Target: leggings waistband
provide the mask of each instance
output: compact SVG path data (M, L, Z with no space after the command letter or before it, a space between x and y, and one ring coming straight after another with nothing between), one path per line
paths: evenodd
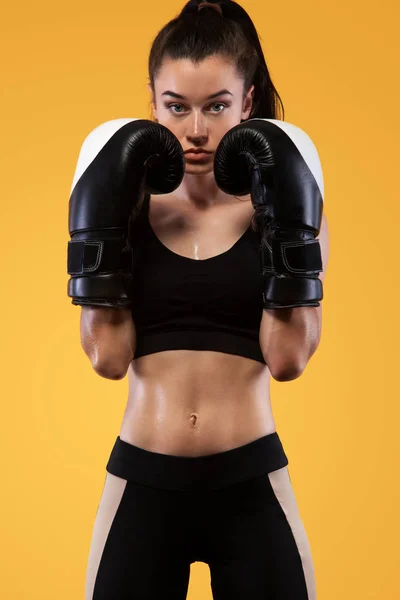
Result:
M140 484L162 489L187 491L194 490L216 490L260 476L288 465L288 460L277 431L242 446L219 453L198 457L189 457L160 454L143 449L121 440L118 436L111 452L106 468L109 473Z

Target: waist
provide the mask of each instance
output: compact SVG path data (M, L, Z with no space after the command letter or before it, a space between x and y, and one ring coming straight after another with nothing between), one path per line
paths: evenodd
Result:
M267 367L255 361L241 357L214 352L182 351L156 353L133 361L129 370L129 397L120 433L121 439L150 451L170 454L194 456L215 451L220 452L248 442L276 430L272 413L269 394L270 374Z

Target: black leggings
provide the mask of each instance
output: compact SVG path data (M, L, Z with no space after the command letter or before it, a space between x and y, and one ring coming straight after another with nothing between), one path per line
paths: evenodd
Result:
M139 448L117 438L106 467L106 478L94 525L87 570L85 600L185 600L187 593L191 563L200 561L209 565L213 600L315 600L316 594L312 557L306 533L299 514L289 475L287 458L277 431L243 446L227 451L202 457L182 457L155 453Z

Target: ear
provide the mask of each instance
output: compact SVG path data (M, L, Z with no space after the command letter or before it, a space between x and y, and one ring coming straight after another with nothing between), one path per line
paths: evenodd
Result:
M151 106L153 115L156 121L158 120L157 117L157 112L155 100L155 96L150 83L148 83L147 86L151 96Z
M252 109L254 92L254 85L251 85L243 101L242 115L241 119L243 120L247 120L248 119Z

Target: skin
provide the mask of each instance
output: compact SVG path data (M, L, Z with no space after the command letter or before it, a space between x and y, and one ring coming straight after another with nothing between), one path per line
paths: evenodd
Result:
M136 340L135 327L129 311L115 311L111 309L83 309L81 325L82 343L96 371L106 378L121 379L128 371L129 387L128 400L119 435L122 440L153 452L186 456L199 456L225 451L253 441L276 430L270 399L270 373L279 381L287 381L299 376L318 345L320 335L321 317L320 307L279 311L264 311L260 327L260 344L268 365L247 358L218 352L181 350L164 351L133 360ZM247 91L232 62L223 56L213 56L196 65L190 61L165 59L150 91L154 118L174 133L184 150L201 147L212 152L202 162L192 162L187 159L185 175L181 185L171 194L151 197L149 219L154 232L162 243L174 252L193 260L203 260L227 251L240 237L250 224L254 211L249 198L238 198L225 194L216 185L213 172L214 153L223 135L250 115L254 90L252 85ZM105 347L118 349L112 356L101 351ZM321 244L323 253L327 253L327 244ZM215 95L222 90L227 90L230 94ZM326 220L320 233L325 236ZM166 92L184 96L179 98Z

